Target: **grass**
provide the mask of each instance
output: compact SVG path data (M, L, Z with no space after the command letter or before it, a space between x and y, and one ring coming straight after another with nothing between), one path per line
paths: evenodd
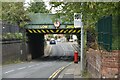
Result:
M14 64L20 63L23 62L19 59L15 59L17 60L10 60L3 63L2 65Z
M88 80L90 77L90 73L86 70L85 69L82 73L82 77L87 79L84 80Z

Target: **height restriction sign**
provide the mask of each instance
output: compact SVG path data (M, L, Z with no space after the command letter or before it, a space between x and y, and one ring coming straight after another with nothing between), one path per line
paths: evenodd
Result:
M74 27L76 28L80 28L82 25L82 17L81 13L74 13Z

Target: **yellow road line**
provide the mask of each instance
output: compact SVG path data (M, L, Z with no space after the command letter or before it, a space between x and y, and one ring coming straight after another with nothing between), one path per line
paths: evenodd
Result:
M52 80L53 76L59 71L59 69L53 73L48 79L48 80Z
M62 67L61 69L60 67L60 71L59 69L53 77L54 78L66 67Z
M74 62L70 63L64 67L62 67L55 71L48 79L49 80L51 80L57 76L60 72L71 64Z

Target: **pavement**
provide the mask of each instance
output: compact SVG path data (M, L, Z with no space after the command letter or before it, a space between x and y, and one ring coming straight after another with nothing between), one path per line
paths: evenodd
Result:
M76 63L73 62L72 64L67 67L59 74L58 79L60 79L71 78L75 80L76 79L83 78L81 77L80 66L80 62Z
M45 47L44 54L45 57L50 55L51 47L52 46L48 45Z

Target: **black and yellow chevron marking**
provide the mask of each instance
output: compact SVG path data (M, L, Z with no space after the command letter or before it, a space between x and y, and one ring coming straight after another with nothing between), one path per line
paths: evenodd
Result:
M27 29L26 32L31 33L36 33L49 34L76 34L80 33L81 30L79 28L76 28L72 29Z
M42 31L38 30L37 29L38 33L42 33L40 32Z

